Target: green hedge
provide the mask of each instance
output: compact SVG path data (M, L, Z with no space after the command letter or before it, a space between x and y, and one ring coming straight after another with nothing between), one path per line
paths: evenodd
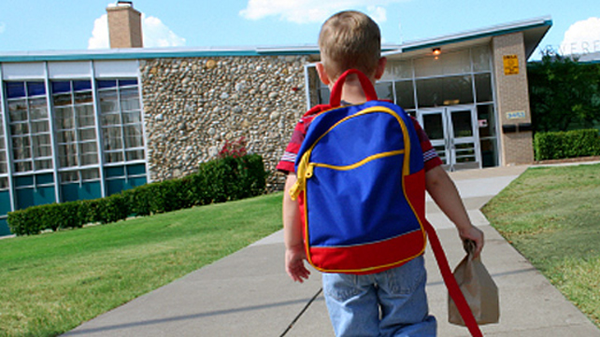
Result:
M264 169L264 164L261 156L254 154L240 157L225 157L201 164L197 173L183 178L147 184L103 198L91 200L83 200L54 204L35 206L26 209L9 212L7 221L12 233L19 235L33 235L45 230L57 230L67 228L78 228L88 223L99 223L104 224L126 219L129 215L144 216L218 202L241 199L262 194L265 189L267 174Z
M572 158L588 156L595 156L600 155L600 139L598 130L594 129L587 129L583 130L577 130L562 132L539 132L534 135L534 143L535 159L538 161L543 160Z

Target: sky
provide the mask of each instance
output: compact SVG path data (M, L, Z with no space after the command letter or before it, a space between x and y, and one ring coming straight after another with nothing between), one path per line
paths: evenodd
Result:
M142 13L144 42L144 47L249 47L270 47L315 45L322 22L332 14L344 9L355 9L370 15L381 27L383 44L399 44L434 38L524 20L549 16L554 23L531 59L540 58L539 50L549 47L564 54L594 52L600 52L600 0L594 0L330 0L179 0L175 1L133 0L134 7ZM64 51L108 48L106 9L117 1L104 0L0 0L0 53L58 50Z

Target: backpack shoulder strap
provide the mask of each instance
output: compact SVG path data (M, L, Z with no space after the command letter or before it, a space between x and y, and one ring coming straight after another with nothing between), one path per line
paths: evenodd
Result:
M303 117L309 117L309 116L318 114L321 112L326 111L331 109L331 105L327 104L320 104L315 106L310 109L305 113L304 113Z
M373 85L370 80L365 74L358 70L354 69L350 69L345 72L338 78L333 87L331 91L330 102L331 107L338 107L341 103L342 89L344 84L347 77L352 74L356 74L358 77L366 97L368 101L377 100L378 98L375 90Z
M439 268L449 293L455 304L468 329L473 337L482 337L483 335L479 328L479 327L457 282L450 268L446 257L438 237L433 227L426 219L423 224L428 236L435 257Z

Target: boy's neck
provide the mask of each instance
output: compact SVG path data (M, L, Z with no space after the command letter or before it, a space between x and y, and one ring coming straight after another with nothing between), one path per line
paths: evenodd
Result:
M358 78L354 77L355 78L348 78L344 84L342 90L342 98L341 96L342 101L352 104L360 104L366 102L366 97L363 90Z

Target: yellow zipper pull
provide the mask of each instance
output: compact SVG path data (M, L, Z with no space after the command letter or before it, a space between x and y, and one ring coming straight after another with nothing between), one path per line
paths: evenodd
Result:
M308 166L304 175L306 179L310 179L313 175L313 173L315 165L313 163L309 163Z
M297 180L296 182L289 191L290 197L291 195L292 200L296 200L299 194L305 189L306 183L306 179L312 178L313 170L313 165L309 164L308 161L311 154L311 149L310 151L305 152L301 159L297 169Z

